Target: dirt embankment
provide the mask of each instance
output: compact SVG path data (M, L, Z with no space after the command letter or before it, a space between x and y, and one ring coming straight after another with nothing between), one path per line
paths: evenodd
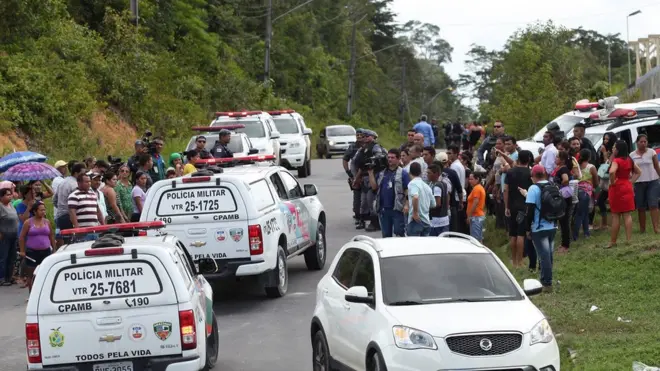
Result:
M129 153L133 151L133 144L138 135L135 128L112 112L107 110L95 112L87 122L80 122L78 126L81 134L81 139L87 143L98 149L96 154L101 154L105 157L108 154L113 154ZM33 147L29 138L21 131L0 133L0 154L16 151L31 150L41 150ZM49 144L55 149L58 148L56 143ZM47 148L44 154L49 155Z

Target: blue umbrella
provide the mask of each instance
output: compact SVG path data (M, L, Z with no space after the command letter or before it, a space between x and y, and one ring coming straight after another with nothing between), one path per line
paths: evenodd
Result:
M1 175L2 179L9 181L22 181L41 180L52 179L62 175L60 172L49 164L36 162L28 162L13 166Z
M7 171L10 168L15 165L27 162L45 162L47 159L47 157L41 154L29 151L22 151L20 152L15 152L0 158L0 173Z

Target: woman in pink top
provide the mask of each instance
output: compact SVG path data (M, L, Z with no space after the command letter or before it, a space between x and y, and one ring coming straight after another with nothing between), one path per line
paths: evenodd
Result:
M656 151L648 147L648 137L644 134L639 134L636 141L637 149L630 153L630 157L641 170L641 175L634 184L635 206L638 211L640 230L641 234L646 231L646 209L650 211L651 218L653 229L656 234L660 233L660 213L658 208L658 204L660 197L660 165Z
M24 223L19 239L20 256L25 259L25 275L27 276L28 288L31 291L33 280L33 274L34 270L45 258L51 254L52 247L56 246L55 235L55 231L50 222L46 217L46 208L44 202L38 201L32 207L32 212L35 216L30 218Z

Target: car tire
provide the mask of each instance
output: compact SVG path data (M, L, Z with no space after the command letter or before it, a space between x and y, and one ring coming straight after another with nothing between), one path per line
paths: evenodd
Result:
M372 357L370 361L370 365L369 366L368 371L387 371L387 368L381 354L379 352L375 352Z
M307 161L299 168L298 169L298 178L304 178L308 176L309 175L308 168L308 163Z
M314 245L310 247L305 251L304 256L305 262L308 270L323 270L326 261L327 249L325 227L322 222L318 222L317 229L316 237L316 241Z
M312 174L311 169L311 160L310 158L307 162L307 175L310 176Z
M330 354L327 342L325 335L322 330L318 330L314 335L313 340L313 348L312 355L313 367L313 371L330 371Z
M206 346L206 361L204 366L203 371L207 371L212 370L215 366L217 362L219 351L219 335L217 322L214 311L212 312L213 316L212 325L212 335L207 337ZM211 351L208 350L211 349Z
M286 295L288 288L288 272L287 257L283 246L278 246L277 259L275 269L269 273L273 275L268 285L274 282L275 286L265 286L265 291L268 298L279 298Z

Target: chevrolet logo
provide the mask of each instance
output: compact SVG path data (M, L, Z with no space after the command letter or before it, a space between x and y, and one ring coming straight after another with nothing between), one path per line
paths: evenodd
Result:
M121 335L117 336L113 335L104 335L106 336L101 336L99 339L100 342L106 342L111 343L115 341L121 340L122 336Z
M189 246L194 247L198 247L198 248L206 245L206 242L200 241L196 241L189 244L191 245Z

